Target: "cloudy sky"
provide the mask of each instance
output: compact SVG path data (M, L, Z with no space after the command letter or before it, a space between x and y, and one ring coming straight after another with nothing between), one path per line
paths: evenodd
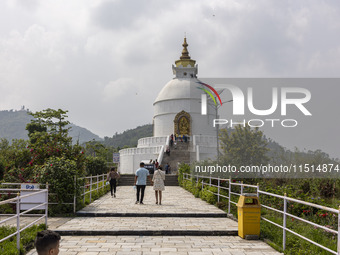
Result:
M242 1L220 0L171 1L121 0L110 1L106 0L1 0L0 5L0 110L19 109L22 105L34 112L47 108L58 108L69 110L69 118L71 122L84 127L101 136L111 136L117 132L152 122L153 110L152 103L163 86L173 77L171 66L180 55L184 33L187 35L191 57L197 61L199 68L199 77L338 77L340 69L340 2L336 0L332 1L310 0L300 1L246 0Z

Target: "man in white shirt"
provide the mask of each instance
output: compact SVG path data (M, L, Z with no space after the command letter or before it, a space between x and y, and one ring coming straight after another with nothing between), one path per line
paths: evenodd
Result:
M152 184L152 181L150 177L149 172L148 170L144 168L144 164L142 161L140 164L140 168L136 171L134 184L137 188L137 199L135 203L136 204L141 203L139 204L143 204L144 193L146 185L147 179L147 177ZM140 194L141 192L141 196L139 196Z

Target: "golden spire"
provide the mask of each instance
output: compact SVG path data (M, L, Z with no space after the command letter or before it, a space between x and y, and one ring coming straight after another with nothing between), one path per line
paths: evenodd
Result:
M186 59L190 59L189 53L187 49L188 45L186 39L186 37L184 37L184 43L181 45L183 46L182 55L180 58L181 60Z
M186 37L184 37L184 43L181 45L183 46L182 55L180 58L180 60L175 61L175 63L177 67L181 65L184 67L188 67L189 64L192 67L194 67L196 62L195 60L191 60L187 47L188 47L188 44L186 40Z

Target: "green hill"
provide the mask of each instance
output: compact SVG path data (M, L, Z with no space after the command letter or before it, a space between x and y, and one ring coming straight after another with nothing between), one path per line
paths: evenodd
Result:
M24 110L17 111L11 110L9 111L0 111L0 138L5 138L10 141L12 141L12 139L28 139L27 132L25 129L26 125L30 122L33 117L26 113L28 112Z
M4 138L8 140L8 141L12 141L12 139L23 139L27 140L28 138L27 134L26 125L34 118L28 114L28 111L24 110L17 111L13 110L4 110L0 112L0 138ZM83 128L73 124L70 124L71 128L69 133L72 138L74 143L78 141L82 143L93 140L103 141L99 136L94 134L85 128Z
M152 124L145 124L147 125L139 126L136 128L127 130L120 134L116 133L113 137L104 137L104 142L103 142L105 146L110 146L123 148L124 147L136 147L137 145L138 139L145 137L149 137L153 136L153 128Z

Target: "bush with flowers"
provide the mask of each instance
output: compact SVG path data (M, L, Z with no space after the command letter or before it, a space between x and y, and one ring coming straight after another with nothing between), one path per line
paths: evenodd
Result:
M67 126L70 122L66 121L67 111L59 110L47 109L40 112L30 113L34 118L27 126L29 141L18 140L9 145L5 140L0 141L0 149L3 161L4 169L4 181L18 183L49 183L50 193L55 194L55 201L60 204L64 202L73 202L74 189L79 183L75 184L73 179L85 176L85 157L82 147L78 144L72 146L72 138L68 136L68 130ZM57 213L63 213L69 209L67 206L57 205L54 211Z

